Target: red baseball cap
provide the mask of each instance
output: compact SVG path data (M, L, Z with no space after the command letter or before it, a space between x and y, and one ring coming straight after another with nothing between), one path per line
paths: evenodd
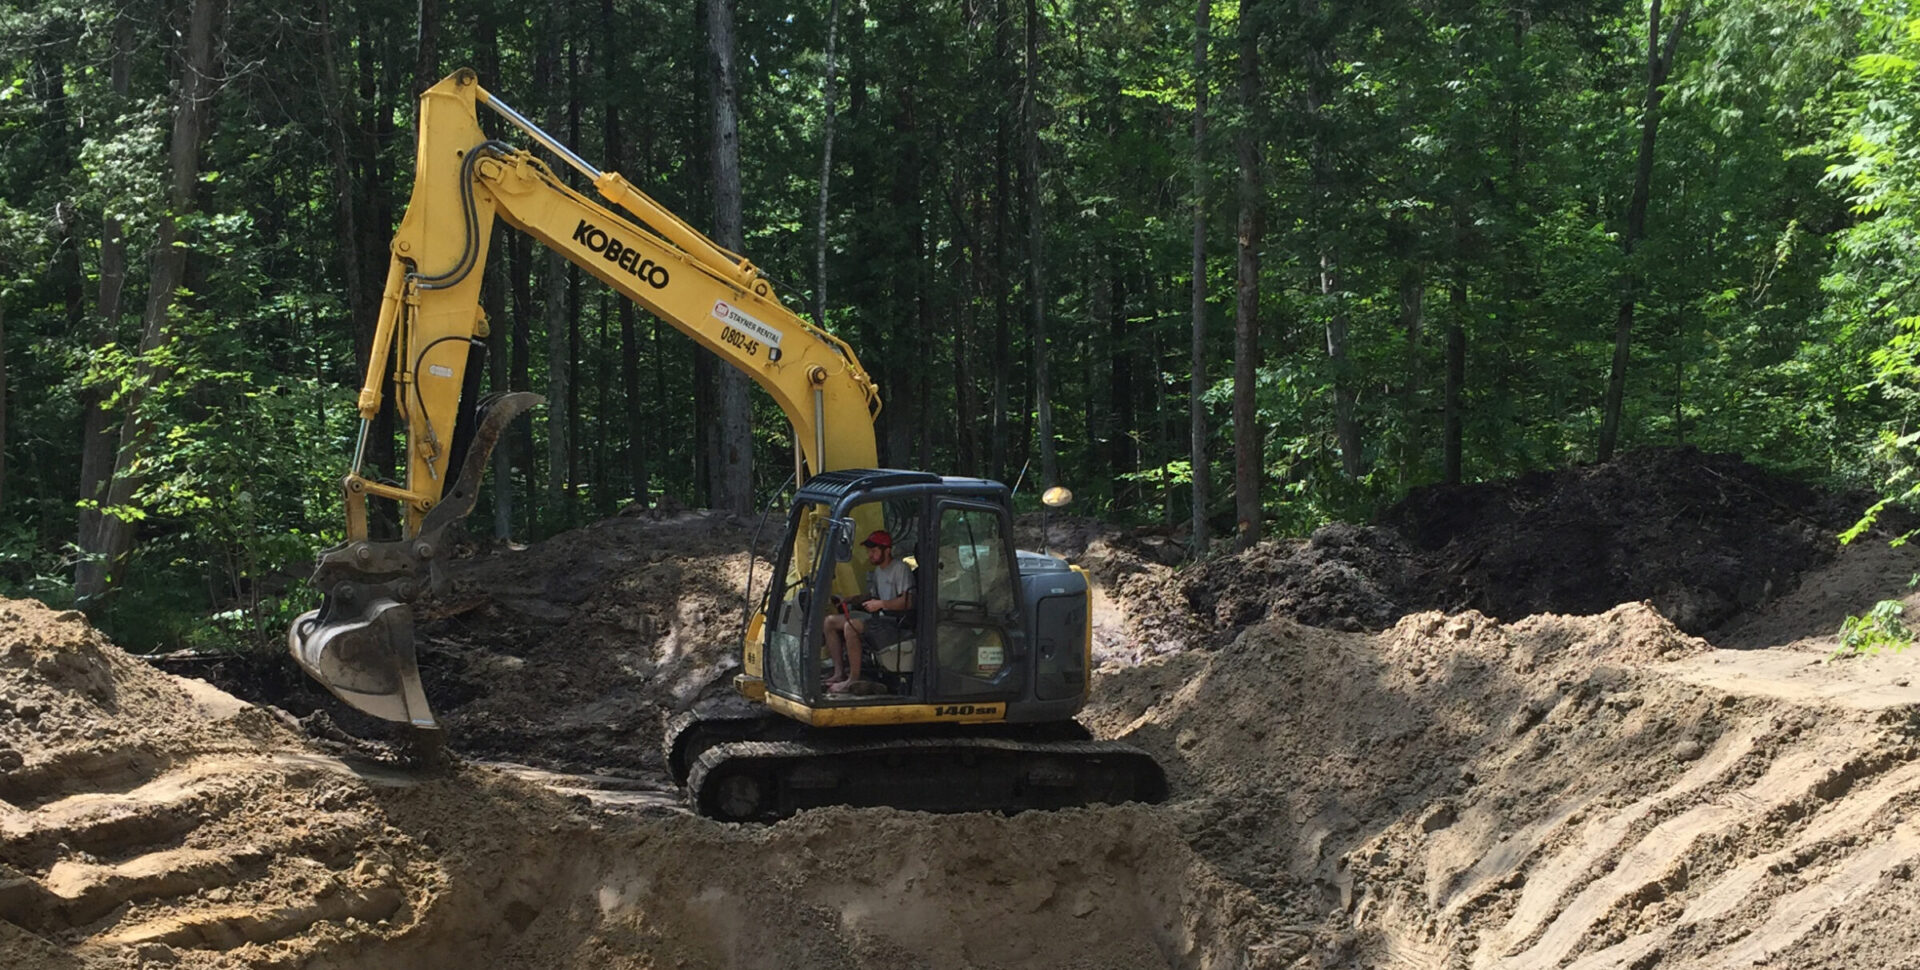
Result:
M885 530L875 530L862 542L862 546L875 547L885 547L890 548L893 543L891 535Z

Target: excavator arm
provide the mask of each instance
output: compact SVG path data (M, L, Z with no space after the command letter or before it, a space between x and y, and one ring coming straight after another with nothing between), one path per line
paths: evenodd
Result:
M345 480L346 541L319 554L313 581L323 594L322 608L299 617L289 632L289 650L300 665L346 702L377 717L431 730L438 726L422 690L413 643L411 602L441 587L445 531L472 510L491 449L512 418L541 400L525 391L475 401L479 344L489 326L478 302L495 218L526 232L747 374L778 402L795 430L796 472L801 481L821 471L872 466L878 460L872 422L881 404L874 385L847 344L789 311L751 262L717 245L615 173L599 171L481 87L472 71L462 69L421 96L414 186L407 210L396 233L369 365L357 400L362 430ZM404 485L381 483L362 474L368 431L384 404L383 387L389 377L406 438ZM604 204L575 191L529 151L486 137L477 118L481 104L495 111L590 180ZM404 538L378 541L368 537L368 499L395 500L403 510Z

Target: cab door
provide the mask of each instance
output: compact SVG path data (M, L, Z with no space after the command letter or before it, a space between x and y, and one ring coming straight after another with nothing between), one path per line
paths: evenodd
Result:
M936 505L935 549L937 568L932 581L933 610L922 621L931 625L932 698L942 701L1011 699L1020 695L1025 685L1026 646L1015 581L1014 550L1006 511L987 503L943 501Z
M788 543L776 563L775 579L767 595L766 650L762 674L769 691L794 700L806 700L818 685L822 642L822 620L836 562L832 547L847 540L838 535L829 507L818 503L806 503L796 506L789 518ZM751 670L753 657L746 664Z

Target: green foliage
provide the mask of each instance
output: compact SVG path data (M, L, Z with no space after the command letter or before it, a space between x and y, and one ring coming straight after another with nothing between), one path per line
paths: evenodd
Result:
M1889 505L1912 506L1920 493L1920 457L1911 428L1920 411L1920 296L1911 285L1920 271L1920 246L1915 245L1920 199L1920 93L1914 83L1920 58L1920 18L1906 4L1869 0L1860 4L1859 53L1850 60L1832 104L1835 129L1829 141L1832 160L1826 172L1826 183L1842 188L1856 221L1840 233L1833 268L1823 283L1830 297L1829 313L1848 347L1867 348L1849 397L1881 414L1880 426L1872 430L1866 468L1887 497L1869 509L1845 538L1849 540L1866 530Z
M1838 633L1839 646L1831 657L1836 658L1846 655L1876 654L1885 648L1894 652L1902 652L1914 643L1914 634L1903 620L1904 606L1898 600L1882 600L1874 605L1865 616L1846 616Z
M56 607L67 607L73 603L72 568L80 553L70 544L60 548L49 548L28 524L8 521L0 535L0 596L36 598Z
M826 7L742 1L738 20L748 253L791 305L811 309L824 282L824 319L880 380L882 462L1011 479L1037 454L1037 359L1046 354L1063 470L1079 510L1137 522L1184 522L1190 501L1189 407L1207 417L1215 528L1231 528L1237 134L1260 146L1260 363L1251 393L1264 448L1268 529L1300 535L1331 519L1361 519L1441 474L1451 407L1467 480L1591 459L1624 276L1638 274L1622 446L1681 442L1731 451L1832 482L1878 484L1890 505L1920 506L1920 84L1920 20L1897 0L1792 5L1722 0L1698 6L1661 109L1647 236L1630 256L1621 244L1644 98L1644 5L1322 4L1311 15L1248 3L1215 3L1207 76L1192 76L1193 4L1077 0L1037 5L1038 214L1024 195L1025 8L1018 4L842 5L823 281L817 274ZM115 516L139 522L140 543L95 611L126 642L146 646L266 644L309 598L300 574L342 525L336 489L357 425L351 409L389 232L410 189L415 4L347 0L319 20L237 5L223 25L224 64L186 236L188 277L171 301L173 341L139 354L154 231L164 213L178 24L136 32L123 96L112 88L114 7L33 0L0 11L0 286L8 392L0 591L71 601L83 422L89 401L103 397L116 433L137 387L153 442L134 467L142 485ZM489 268L504 282L495 319L517 386L541 390L552 366L572 367L577 404L571 468L546 468L546 417L509 434L513 472L486 495L511 499L515 534L536 537L663 494L697 506L708 423L685 338L641 315L629 341L615 303L591 284L566 286L571 360L548 359L545 262L503 245ZM440 22L430 74L473 63L491 90L544 119L556 105L566 139L704 228L710 208L704 39L692 6L650 3L615 12L568 0L537 15L486 0ZM1206 215L1202 278L1208 309L1203 400L1188 402L1192 204ZM790 433L764 395L755 403L756 490L764 494L792 469ZM126 232L127 283L116 319L99 318L108 225ZM1195 85L1211 92L1204 198L1191 199ZM1262 71L1251 105L1239 103L1240 18L1261 31ZM1334 397L1352 397L1362 471L1343 467ZM1466 341L1457 402L1445 394L1450 326ZM1028 282L1026 225L1041 223L1039 293ZM1037 297L1050 334L1044 347L1029 332ZM1347 328L1346 360L1330 359L1328 334Z

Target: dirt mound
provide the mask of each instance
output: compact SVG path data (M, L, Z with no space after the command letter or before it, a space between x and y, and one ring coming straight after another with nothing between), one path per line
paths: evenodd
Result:
M447 966L646 968L662 966L981 967L1277 966L1306 944L1280 930L1273 912L1193 853L1164 815L1138 806L1000 818L826 809L771 827L726 826L690 817L610 813L487 768L466 765L447 778L411 776L318 753L268 712L153 669L108 644L75 615L0 600L0 692L8 766L0 796L0 960L18 970L92 966L407 968Z
M1802 571L1830 560L1838 547L1834 536L1858 517L1859 501L1825 493L1743 462L1738 456L1685 449L1642 449L1606 463L1493 483L1418 489L1385 516L1382 524L1397 531L1432 562L1441 584L1420 590L1414 599L1426 608L1473 608L1506 619L1540 612L1599 613L1619 603L1647 600L1684 630L1701 633L1791 587Z
M1770 958L1791 966L1887 966L1911 954L1920 932L1870 930L1860 906L1887 917L1920 905L1920 833L1909 816L1920 800L1920 689L1911 685L1920 658L1886 656L1821 667L1819 653L1717 651L1673 626L1646 604L1628 604L1594 617L1543 615L1506 625L1477 614L1415 613L1379 635L1337 633L1274 619L1254 625L1218 651L1179 653L1107 672L1094 723L1152 751L1168 766L1183 800L1169 810L1199 854L1311 932L1321 966L1484 967L1744 966Z
M1853 521L1862 505L1858 497L1833 496L1745 463L1735 456L1684 448L1638 450L1612 462L1488 483L1419 488L1372 526L1329 525L1306 540L1277 540L1177 570L1163 569L1126 592L1129 619L1111 655L1144 656L1190 646L1220 646L1247 626L1272 616L1336 630L1382 630L1410 612L1475 610L1508 621L1539 613L1595 614L1622 603L1646 601L1686 632L1705 634L1794 590L1804 572L1831 561L1838 548L1836 535Z
M131 957L169 963L182 948L232 954L245 965L275 965L279 942L324 924L336 940L403 933L431 897L434 867L421 843L382 824L367 792L341 764L309 756L276 718L197 681L179 680L126 655L91 629L77 613L56 614L32 602L0 601L0 745L0 927L12 966L28 968Z
M662 723L737 662L751 543L757 523L719 513L682 511L616 517L524 547L479 549L449 565L451 592L416 606L416 638L422 680L431 706L464 756L516 762L567 773L659 774ZM167 670L209 681L252 701L277 706L302 719L323 715L316 732L335 733L326 722L337 722L350 736L384 738L390 727L341 704L278 653L156 658ZM779 522L760 530L754 584L764 590Z
M261 750L279 730L270 718L198 683L173 678L115 648L76 611L56 613L33 601L0 601L0 798L14 804L36 804L68 794L76 785L131 784L198 757ZM209 711L222 717L212 729L201 723Z
M1218 646L1249 625L1273 616L1336 630L1381 629L1409 611L1408 602L1426 567L1409 546L1392 532L1377 528L1335 524L1318 529L1309 540L1268 541L1250 550L1207 560L1153 582L1136 585L1129 611L1141 654L1152 655L1193 645Z
M573 771L659 768L662 714L683 707L738 657L754 522L717 513L685 512L661 517L646 514L609 519L518 550L468 559L452 568L453 594L420 610L422 673L430 701L464 751ZM754 586L764 590L782 522L771 522L760 536Z

